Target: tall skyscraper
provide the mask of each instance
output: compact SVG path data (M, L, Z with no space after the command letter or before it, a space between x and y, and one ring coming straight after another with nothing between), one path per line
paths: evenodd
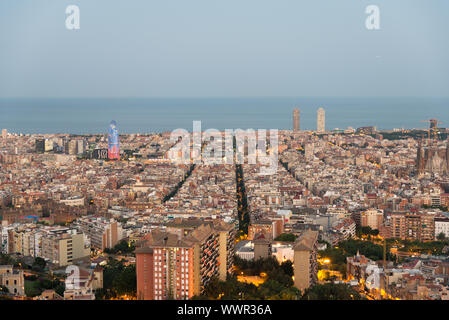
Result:
M119 150L119 136L116 121L112 120L109 127L108 138L108 159L113 160L115 159L118 160L120 159Z
M300 129L300 110L296 108L293 111L293 131L299 131Z
M320 133L324 133L325 131L325 111L323 108L319 108L317 112L317 132Z

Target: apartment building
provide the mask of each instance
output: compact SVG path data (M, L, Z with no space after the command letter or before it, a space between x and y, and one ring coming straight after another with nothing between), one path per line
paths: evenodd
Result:
M318 231L307 230L304 234L299 237L296 241L293 248L294 252L294 284L296 288L302 291L314 285L317 281L317 274L318 270L317 259L317 249Z
M193 296L194 286L193 276L194 272L193 253L194 249L192 244L179 239L176 235L164 232L154 231L146 238L147 246L136 249L137 294L139 299L148 300L183 299L187 299Z
M23 271L19 270L14 270L12 265L2 265L0 268L0 285L6 287L10 293L19 296L25 296L24 283L24 275Z
M191 231L192 221L186 221L187 229L182 229L180 224L178 229L171 223L171 232L156 230L145 236L143 242L136 250L137 292L139 299L148 300L157 300L174 299L181 300L188 299L195 295L200 295L212 277L226 278L227 273L231 271L233 263L235 230L233 225L228 225L222 221L203 222Z
M10 244L14 242L9 239L13 239L13 235L12 231L13 227L12 226L8 226L5 224L1 226L0 227L0 252L4 254L8 254L13 253L13 245Z
M449 238L449 218L443 217L439 218L436 218L434 219L435 223L435 239L442 233L444 234L446 238Z
M31 229L23 229L15 230L11 233L13 236L11 240L13 241L12 246L13 247L12 252L20 254L23 256L29 256L36 257L40 256L41 252L40 248L41 244L42 232L36 228Z
M392 238L411 239L421 241L429 241L435 239L435 227L434 216L429 214L420 214L398 213L392 213L390 217L390 226L391 230L390 234Z
M273 240L283 233L284 229L284 219L281 217L273 217L269 219L261 219L253 221L249 227L248 232L248 240L253 240L255 235L258 233L269 233Z
M195 230L184 239L193 245L193 295L200 295L212 277L218 276L219 268L219 234L209 225L202 225Z
M369 227L374 230L379 230L383 223L383 219L384 215L382 210L374 209L369 209L361 213L360 216L361 227Z
M47 231L45 235L42 238L42 248L41 254L43 258L58 266L65 266L73 264L76 261L88 257L90 254L90 247L85 245L84 236L82 233L77 233L76 229L63 228L63 229Z
M123 234L121 224L114 219L109 219L102 217L86 217L76 220L80 230L85 234L90 241L90 245L94 248L102 250L106 248L112 248L123 238Z
M254 242L254 259L256 260L261 259L265 259L272 256L272 243L271 234L257 233L254 237L253 244Z
M225 223L224 221L219 220L215 220L214 229L218 234L219 248L219 278L221 281L225 281L228 273L232 273L233 269L233 265L235 252L235 239L236 231L233 225Z
M154 249L149 247L140 247L142 248L137 248L135 252L136 256L136 264L137 286L137 300L154 300L155 292L159 289L154 286Z

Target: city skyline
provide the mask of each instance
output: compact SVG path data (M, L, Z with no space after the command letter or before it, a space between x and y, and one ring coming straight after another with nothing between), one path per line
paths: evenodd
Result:
M432 301L432 308L449 300L449 2L445 0L346 0L296 1L249 0L207 1L22 0L0 2L0 247L0 301L34 301L53 310L48 301L87 301L92 305L108 301L107 311L113 311L114 300L136 300L170 318L214 318L248 316L281 316L281 311L295 312L305 306L324 317L314 301L364 301L380 311L377 301Z

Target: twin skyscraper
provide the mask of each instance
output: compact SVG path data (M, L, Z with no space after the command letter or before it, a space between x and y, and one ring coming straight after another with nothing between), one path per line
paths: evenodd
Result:
M323 133L326 131L325 126L325 111L323 108L319 108L317 112L317 132L319 133ZM300 110L296 107L293 111L293 131L297 132L300 131Z

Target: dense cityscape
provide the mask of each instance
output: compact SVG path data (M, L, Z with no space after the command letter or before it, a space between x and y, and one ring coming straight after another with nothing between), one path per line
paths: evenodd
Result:
M62 134L23 134L2 130L0 140L0 299L11 300L449 300L449 155L448 130L440 127L437 119L423 121L423 129L398 129L380 132L374 127L368 127L327 130L325 109L317 110L317 126L315 131L301 131L301 112L297 108L292 111L292 130L278 130L278 166L275 174L260 174L263 163L237 163L209 164L203 161L176 162L168 155L182 139L173 142L172 132L145 134L119 134L120 122L113 121L103 134L82 135ZM246 157L250 157L248 141L244 145Z

